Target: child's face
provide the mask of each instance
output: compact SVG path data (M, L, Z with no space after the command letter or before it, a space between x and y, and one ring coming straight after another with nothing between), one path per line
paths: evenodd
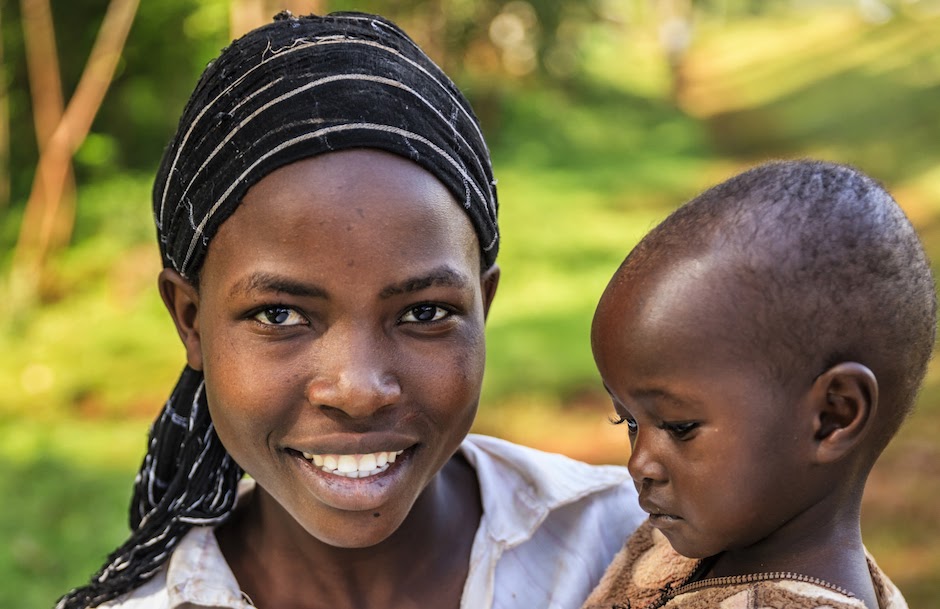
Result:
M309 534L333 546L364 547L379 543L399 527L426 486L457 449L470 428L477 407L484 365L484 318L495 273L480 275L478 244L471 224L447 190L430 173L403 159L376 151L357 150L329 154L294 163L270 174L254 186L211 243L201 275L198 297L197 354L189 362L204 369L208 402L217 433L231 455L277 503L273 507L280 522L297 521ZM358 478L337 473L350 468L360 472Z
M721 262L702 257L668 264L610 284L599 305L591 335L595 358L618 415L626 420L632 451L628 465L638 490L641 507L650 514L651 523L663 532L677 552L690 557L708 557L726 550L748 549L759 542L773 544L778 529L813 503L802 483L809 467L806 438L813 436L809 418L798 416L800 397L788 397L765 371L758 345L750 345L745 337L753 309L735 289L735 282L724 275Z

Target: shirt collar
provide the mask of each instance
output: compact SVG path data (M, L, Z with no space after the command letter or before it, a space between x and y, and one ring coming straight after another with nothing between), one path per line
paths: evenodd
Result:
M223 555L216 539L214 527L198 526L190 530L183 538L171 556L168 567L166 585L170 608L185 607L190 605L234 609L248 609L253 607L252 603L241 591L236 579ZM239 500L254 489L255 484L254 480L247 478L239 483Z
M624 467L588 465L559 454L547 453L488 436L470 434L461 447L461 451L476 471L479 482L484 515L481 524L492 538L508 547L514 547L530 539L550 512L597 492L621 486L630 479L629 472Z

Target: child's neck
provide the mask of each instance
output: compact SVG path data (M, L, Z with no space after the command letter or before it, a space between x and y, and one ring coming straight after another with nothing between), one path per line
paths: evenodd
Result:
M811 518L812 514L804 514L785 525L757 544L741 549L727 551L714 558L703 578L707 578L777 572L787 572L812 577L846 590L864 602L871 609L878 609L878 604L862 541L857 509L853 514L842 513L826 519ZM812 520L812 527L799 520Z

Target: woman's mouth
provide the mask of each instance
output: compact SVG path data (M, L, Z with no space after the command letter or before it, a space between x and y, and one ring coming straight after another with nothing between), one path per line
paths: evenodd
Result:
M362 454L317 454L302 452L302 456L326 473L349 478L365 478L385 472L405 450L384 451Z
M409 481L414 482L415 468L414 458L419 446L413 445L404 449L381 450L367 453L317 453L287 449L299 465L301 474L307 482L310 491L320 502L337 509L351 511L374 510L387 503L403 492L407 492Z

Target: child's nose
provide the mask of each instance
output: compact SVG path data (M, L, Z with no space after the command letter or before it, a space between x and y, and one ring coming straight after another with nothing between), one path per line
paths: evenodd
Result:
M368 329L333 327L322 337L317 346L316 367L307 386L307 400L311 405L339 410L352 418L368 417L381 408L398 403L402 390L394 365L394 359L387 337L374 335Z
M657 456L656 445L656 439L651 434L645 433L641 429L636 435L632 445L631 454L627 466L636 484L644 484L652 482L664 482L667 478L667 473L661 461Z

